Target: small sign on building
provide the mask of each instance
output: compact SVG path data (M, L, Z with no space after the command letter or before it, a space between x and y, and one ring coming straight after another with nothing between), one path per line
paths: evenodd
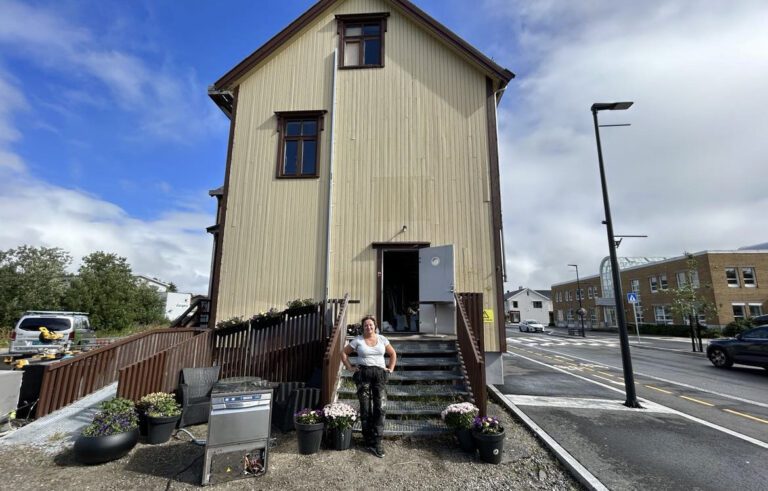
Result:
M483 312L483 322L486 323L493 323L494 321L494 317L493 310L491 309L484 309Z

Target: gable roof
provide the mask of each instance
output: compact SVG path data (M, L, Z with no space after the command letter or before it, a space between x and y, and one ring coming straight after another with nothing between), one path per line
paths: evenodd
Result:
M551 290L536 290L528 288L522 288L512 292L506 292L504 295L504 301L508 300L513 297L517 296L526 291L533 292L537 295L546 299L547 300L551 300Z
M231 90L236 81L286 43L297 33L316 19L327 9L340 0L319 0L299 17L215 82L208 92L218 96L212 98L223 110L222 103L226 105L226 101L218 97L221 92ZM399 8L401 12L413 21L446 43L454 47L460 52L481 67L483 71L500 82L500 88L504 87L515 75L510 71L502 67L486 56L436 20L407 0L385 0Z

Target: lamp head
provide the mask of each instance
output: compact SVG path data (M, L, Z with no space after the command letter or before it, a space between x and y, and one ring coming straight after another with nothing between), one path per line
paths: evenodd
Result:
M591 107L591 111L595 112L603 110L625 110L632 106L634 102L628 101L624 102L598 103L594 103Z

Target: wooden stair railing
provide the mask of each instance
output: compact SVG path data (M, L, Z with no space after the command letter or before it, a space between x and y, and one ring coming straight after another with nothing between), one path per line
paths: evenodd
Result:
M341 364L341 355L344 348L347 332L347 316L349 301L349 294L345 294L344 298L338 311L330 336L325 354L323 358L322 371L321 403L325 405L334 401L338 384Z
M466 370L472 396L481 416L485 416L487 409L487 394L484 353L475 333L478 329L482 329L482 324L476 327L472 325L462 298L464 294L458 295L454 294L457 305L457 337L460 353ZM482 294L470 294L479 295L480 299L479 305L482 305ZM476 300L473 304L477 305Z

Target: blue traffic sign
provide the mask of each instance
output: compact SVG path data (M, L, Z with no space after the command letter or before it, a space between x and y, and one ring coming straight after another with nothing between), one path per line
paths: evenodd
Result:
M627 302L631 304L639 303L638 302L638 296L637 292L631 292L627 293Z

